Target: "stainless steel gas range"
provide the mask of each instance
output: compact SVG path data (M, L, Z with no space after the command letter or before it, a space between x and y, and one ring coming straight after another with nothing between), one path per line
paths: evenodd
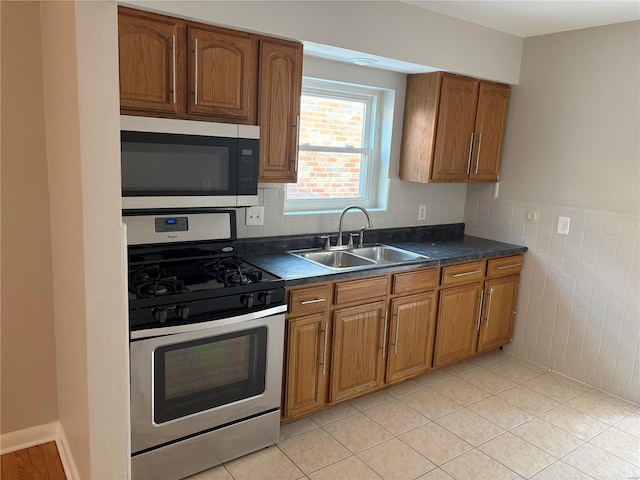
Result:
M128 227L129 294L131 382L131 414L132 478L137 479L179 479L275 443L279 437L280 406L284 329L284 281L243 261L233 254L235 212L214 210L180 211L129 211L122 219Z

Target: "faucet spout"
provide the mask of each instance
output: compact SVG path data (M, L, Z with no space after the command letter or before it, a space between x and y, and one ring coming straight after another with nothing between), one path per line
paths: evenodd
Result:
M343 246L342 237L342 224L344 216L346 212L352 209L356 209L362 211L365 215L367 219L367 225L361 228L363 230L366 228L372 228L372 224L369 213L365 208L355 205L351 205L344 208L340 215L339 222L338 235L337 246ZM359 242L362 243L362 238Z

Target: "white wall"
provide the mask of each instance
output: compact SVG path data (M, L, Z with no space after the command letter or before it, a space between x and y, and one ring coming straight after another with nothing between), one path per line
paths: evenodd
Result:
M626 23L525 39L520 85L513 87L505 140L499 196L495 200L493 185L472 185L468 187L465 213L466 233L528 246L519 295L513 343L508 347L512 352L579 380L635 402L640 401L640 192L640 22ZM555 233L558 215L568 215L571 219L569 236ZM538 210L541 214L539 223L525 223L526 210Z
M117 37L116 2L42 2L41 6L46 125L53 263L55 332L57 364L59 421L66 438L64 444L80 478L123 479L128 477L129 444L128 423L128 335L124 257L125 247L121 230Z
M637 21L612 26L530 38L525 40L520 86L513 89L511 100L501 179L500 195L503 200L537 201L544 198L546 203L633 214L640 214L640 197L638 181L640 177L640 143L638 139L640 128L640 68L638 58L640 35Z
M5 434L37 425L48 424L58 419L55 343L54 338L52 264L50 233L46 144L44 115L42 49L40 33L39 4L34 2L2 2L2 51L1 55L2 91L2 197L1 201L2 233L2 277L1 392L0 433ZM18 71L22 75L11 75Z
M209 2L187 1L134 1L123 2L127 5L219 25L302 41L309 41L395 59L468 75L509 83L518 83L522 44L521 38L396 1L219 1Z
M386 209L370 209L374 228L383 228L463 222L466 184L451 184L443 185L406 182L398 180L399 157L403 118L406 78L404 74L347 64L313 57L305 56L303 67L303 76L367 85L394 91L395 103L392 114L393 120L389 158L383 158L384 170L382 183L389 188ZM339 213L313 214L302 215L298 214L284 215L284 186L280 184L261 184L259 190L260 204L265 206L264 226L245 226L244 209L238 210L238 237L248 237L337 232ZM344 225L346 229L358 230L363 224L364 215L355 212L346 215ZM418 221L418 205L427 205L427 215L425 220Z

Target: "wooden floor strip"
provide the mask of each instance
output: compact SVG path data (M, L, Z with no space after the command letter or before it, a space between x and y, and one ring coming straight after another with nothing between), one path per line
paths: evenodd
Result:
M0 470L2 480L66 480L65 474L55 442L49 442L44 444L10 453L0 456Z

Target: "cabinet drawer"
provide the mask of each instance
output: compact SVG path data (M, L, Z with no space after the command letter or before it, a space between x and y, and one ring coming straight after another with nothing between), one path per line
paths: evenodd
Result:
M519 273L522 267L523 259L523 255L512 256L494 259L489 260L488 265L487 276L491 277L500 276L505 276Z
M393 288L392 293L405 293L425 291L437 286L439 281L439 273L438 268L432 268L430 269L410 272L395 274L393 277Z
M329 284L323 284L310 287L293 290L289 291L288 308L289 314L297 316L302 315L306 315L315 312L321 311L328 307L331 303L331 292Z
M472 262L450 266L443 267L442 274L442 285L454 285L471 283L483 280L484 278L486 261L482 260L480 261Z
M389 279L385 276L380 276L356 280L352 280L338 283L335 286L335 303L336 305L354 302L358 302L362 300L386 296Z

